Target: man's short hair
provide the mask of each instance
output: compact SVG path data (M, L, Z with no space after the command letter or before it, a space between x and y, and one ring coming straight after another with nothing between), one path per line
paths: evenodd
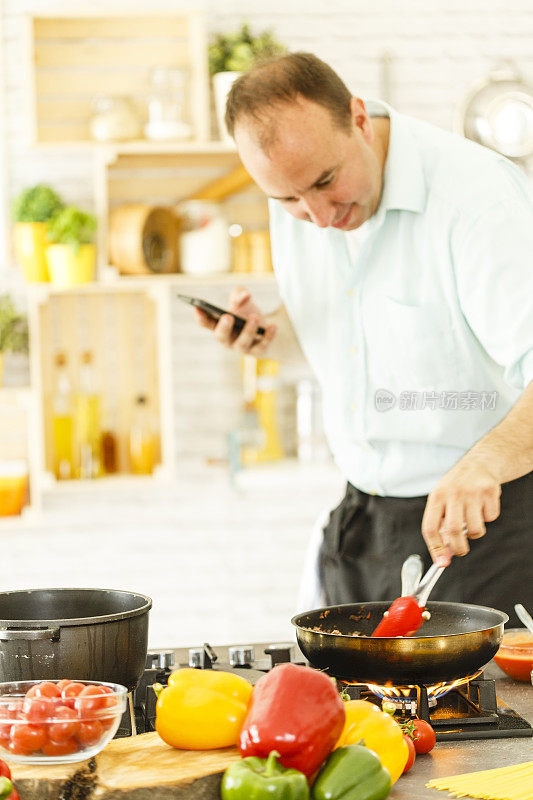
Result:
M226 106L225 121L229 134L234 137L235 125L238 119L245 116L259 121L273 121L271 111L281 104L295 102L299 95L320 105L329 110L335 123L348 133L351 131L350 92L342 80L330 66L311 53L297 52L270 58L259 63L235 81L229 93Z

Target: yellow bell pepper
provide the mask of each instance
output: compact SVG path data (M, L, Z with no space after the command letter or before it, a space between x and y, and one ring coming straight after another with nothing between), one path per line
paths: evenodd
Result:
M253 687L247 680L235 674L212 670L201 670L184 668L176 671L169 676L168 685L160 691L156 706L156 730L163 741L175 748L193 750L208 750L226 747L236 744L246 715Z
M362 700L351 700L344 703L346 717L344 728L338 741L335 745L335 749L345 745L355 744L363 740L366 747L374 751L379 757L383 766L387 769L391 777L391 783L395 783L402 773L408 758L408 748L403 738L403 733L399 724L388 714L380 710L377 706L370 702Z

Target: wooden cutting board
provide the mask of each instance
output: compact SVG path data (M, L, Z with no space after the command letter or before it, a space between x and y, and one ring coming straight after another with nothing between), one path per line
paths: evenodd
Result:
M70 765L27 765L10 763L14 782L22 800L126 800L203 800L220 800L219 790L222 774L229 765L241 757L236 747L207 751L195 751L177 750L166 745L155 732L132 737L113 740L104 750L93 759Z

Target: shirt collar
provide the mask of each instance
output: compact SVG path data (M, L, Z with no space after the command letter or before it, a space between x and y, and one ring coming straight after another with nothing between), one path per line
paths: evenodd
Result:
M383 188L382 195L376 216L381 217L386 211L394 209L421 212L425 208L427 196L427 188L420 156L406 117L398 113L387 104L381 101L369 100L366 104L367 109L370 116L381 116L388 115L390 119L390 130L388 151L383 174Z

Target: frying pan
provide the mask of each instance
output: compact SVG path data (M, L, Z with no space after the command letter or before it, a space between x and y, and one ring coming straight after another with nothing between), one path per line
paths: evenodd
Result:
M473 674L487 664L497 651L508 615L493 608L448 602L427 602L426 607L432 614L414 637L369 637L390 605L390 602L370 602L327 607L302 613L292 618L291 622L296 628L298 645L312 666L326 671L336 677L349 679L364 683L407 685L419 683L429 685L443 681L450 681ZM309 630L316 627L328 632ZM363 635L349 635L353 631ZM330 632L337 629L340 634Z

